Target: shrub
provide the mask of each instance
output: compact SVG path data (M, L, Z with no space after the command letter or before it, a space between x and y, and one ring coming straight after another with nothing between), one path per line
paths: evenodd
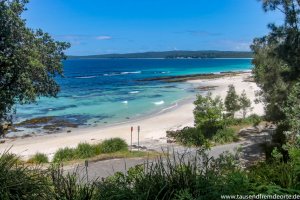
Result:
M22 164L19 164L19 157L15 156L15 155L5 152L0 155L0 199L6 200L7 199L38 199L36 200L43 199L50 199L45 197L48 195L49 191L47 180L45 175L43 171L35 168L34 169L27 167Z
M49 162L47 155L42 153L36 153L35 155L31 157L28 161L30 163L34 163L38 164L47 163Z
M195 106L194 112L193 110L194 116L195 126L200 126L203 124L210 124L213 126L217 126L221 121L222 123L224 107L222 100L220 96L213 98L211 93L207 93L209 94L206 96L197 95L196 101L194 102Z
M232 85L232 84L228 86L228 89L227 94L225 98L225 102L226 112L227 110L228 114L229 112L231 117L234 117L235 112L237 112L240 108L239 100L239 96L237 94L234 85Z
M183 129L174 131L168 131L167 136L170 137L174 138L176 141L184 145L189 146L195 146L199 147L203 145L206 141L204 136L202 133L200 128L190 127L184 127Z
M92 157L96 155L96 150L95 145L91 145L87 143L80 143L75 150L76 156L76 158L84 159L87 158Z
M192 156L187 155L169 156L159 159L155 162L152 162L147 164L143 171L133 170L138 173L130 174L132 173L125 174L119 173L98 183L98 189L99 199L185 199L219 199L221 194L248 194L250 188L246 174L240 171L234 163L233 156L224 155L217 159L210 157L206 154L200 152L200 155Z
M263 119L263 117L261 117L256 114L253 114L249 116L250 117L245 118L255 126L259 125L259 124Z
M114 138L112 139L104 140L100 145L98 148L101 153L111 153L119 151L124 151L128 150L128 146L126 142L122 139L118 138Z
M216 134L212 137L212 141L214 141L216 143L221 144L233 142L238 140L238 138L236 134L235 135L235 130L231 128L225 128L223 129L219 129Z
M62 200L69 199L74 199L78 200L85 199L85 200L96 199L94 190L95 192L96 181L88 182L90 181L87 182L86 176L80 176L79 172L78 171L78 167L76 170L67 173L63 171L63 169L59 166L52 166L49 170L50 174L50 184L53 189L51 192L52 192L53 199L58 199L56 200L64 199Z
M56 152L54 155L53 162L58 162L69 161L75 159L76 152L75 149L70 148L66 147L67 148L62 148L57 151Z

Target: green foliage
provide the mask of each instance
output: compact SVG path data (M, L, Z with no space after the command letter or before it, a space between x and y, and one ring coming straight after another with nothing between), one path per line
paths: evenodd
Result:
M235 88L232 84L228 86L228 89L227 94L225 100L225 106L227 113L228 111L233 118L236 111L240 110L239 100L239 96L237 94L235 90Z
M53 162L62 162L67 161L74 160L76 156L76 150L71 148L65 147L66 148L62 148L56 151L53 158Z
M285 121L285 122L290 128L288 129L292 132L293 136L294 137L295 137L300 134L300 81L294 85L293 86L287 98L286 104L285 105L283 109L283 112L287 117ZM292 139L295 140L295 138Z
M38 164L47 163L49 162L48 157L46 154L40 153L36 153L35 155L31 157L28 161L29 163L33 163Z
M41 200L46 199L49 193L47 181L45 173L42 170L29 168L19 163L19 158L15 155L5 152L0 155L0 199L6 200L7 199L39 199Z
M34 102L37 97L44 96L56 96L59 90L59 86L55 82L54 77L62 74L62 65L61 60L66 59L63 51L70 46L68 43L54 41L49 34L45 33L40 29L35 31L26 27L26 22L21 17L26 5L27 0L2 0L0 3L0 22L1 26L0 31L0 61L1 65L0 74L0 94L1 98L0 105L0 122L7 120L13 108L14 104L19 103L23 104L24 103Z
M93 145L86 143L80 143L75 150L75 152L76 156L74 157L78 158L83 159L92 157L96 155L96 152L95 145Z
M231 154L222 154L218 157L210 157L204 149L199 149L198 154L194 155L186 154L177 156L176 154L168 155L159 158L154 162L149 162L144 165L139 165L129 169L126 174L119 172L105 179L87 182L84 175L79 175L78 170L71 172L64 172L62 168L58 165L52 165L48 170L34 169L20 165L17 157L10 154L1 155L0 160L0 199L54 199L104 199L106 200L131 199L220 199L220 195L227 195L238 194L242 195L253 194L300 194L300 153L298 144L286 147L291 153L289 162L281 162L282 156L274 150L273 155L275 159L271 162L260 163L245 170L241 169L237 160L237 157Z
M100 148L100 152L103 153L110 153L120 151L126 151L128 150L128 146L126 142L122 139L118 138L114 138L112 139L104 140L101 144Z
M224 120L224 124L225 122L226 126L230 126L245 125L250 125L257 126L262 120L263 122L264 117L262 117L256 114L253 114L245 118L227 118Z
M176 139L176 141L186 146L195 146L199 147L203 145L206 145L207 142L200 128L190 127L184 127L183 129L174 131L168 131L166 136Z
M266 104L266 115L267 119L278 123L285 123L289 124L289 112L286 112L286 103L291 96L292 95L294 86L299 82L300 72L299 68L300 64L300 25L299 21L300 11L300 2L296 0L288 0L290 1L282 0L277 1L269 0L264 0L263 5L265 11L279 11L283 13L284 19L283 25L277 26L274 24L269 24L270 33L262 38L256 38L251 47L254 53L254 57L253 61L254 67L253 71L255 80L262 89L261 96L261 100ZM290 127L286 126L287 129L282 131L281 135L286 131L288 131Z
M244 89L240 97L239 98L239 104L241 111L242 109L243 118L245 119L246 116L249 108L251 107L251 101L247 96L245 91Z
M95 195L96 183L94 182L84 182L87 180L84 180L86 177L79 178L79 174L77 169L72 172L64 173L63 169L58 165L59 166L51 166L49 170L50 181L49 185L51 188L52 195L51 199L64 200L74 199L75 200L79 200L86 199L84 200L96 199Z
M238 141L238 138L236 133L234 129L230 128L225 128L223 129L219 129L215 135L213 136L211 140L216 143L219 144L223 144L227 143L234 142Z
M128 151L128 146L126 142L122 139L118 138L114 138L106 140L105 140L101 143L95 144L81 143L75 148L68 148L68 147L60 149L54 154L53 162L62 162L69 161L77 159L81 159L90 158L101 154L118 152L121 151Z
M223 118L223 113L222 113L224 108L222 100L219 96L213 98L211 93L209 93L205 96L197 95L197 98L195 102L194 101L195 107L194 112L195 122L195 126L200 126L204 124L208 125L209 124L212 126L218 126L222 120Z
M133 176L129 174L127 175L120 173L99 183L99 196L103 199L187 199L220 199L220 194L248 194L251 187L246 175L237 167L233 156L229 155L223 155L216 159L211 157L199 150L199 155L190 158L190 160L183 159L190 156L187 155L183 156L169 156L147 165L146 169Z

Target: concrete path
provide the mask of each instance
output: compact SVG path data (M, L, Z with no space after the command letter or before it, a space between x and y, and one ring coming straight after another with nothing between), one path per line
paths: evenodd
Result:
M261 144L270 141L272 132L274 132L274 127L269 127L265 129L259 128L252 128L241 130L240 135L241 139L239 142L212 147L208 152L210 157L217 157L221 154L225 152L235 153L240 148L240 158L241 164L245 166L254 161L264 158L264 152ZM92 162L89 163L87 168L89 180L96 179L100 179L105 178L112 175L117 172L126 173L129 168L138 165L142 165L148 162L155 162L156 159L138 158L128 158L124 159L115 159L102 161ZM153 151L174 153L177 154L176 156L188 155L192 157L196 155L197 149L195 148L188 148L173 144L164 143L158 140L156 141L147 141L139 145L142 146ZM66 171L72 171L76 169L82 178L86 178L86 169L84 163L75 166L70 166L66 168L65 167Z

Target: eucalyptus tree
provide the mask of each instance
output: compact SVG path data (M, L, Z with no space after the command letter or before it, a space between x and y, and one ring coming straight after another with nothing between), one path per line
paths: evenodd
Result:
M66 58L64 51L70 46L68 43L55 41L49 34L45 33L41 30L32 30L26 26L26 22L21 15L26 9L27 0L1 0L0 3L0 100L0 120L1 124L5 121L12 112L14 106L17 102L21 104L34 102L39 96L55 97L59 90L59 86L55 81L54 77L63 73L61 61ZM3 134L3 128L0 128L0 135Z
M253 71L255 80L261 88L262 90L260 94L262 100L265 104L266 118L276 123L283 124L280 122L287 120L286 112L284 112L287 99L290 96L291 90L298 81L299 83L300 73L300 29L299 31L300 23L300 0L262 0L263 9L267 12L272 11L276 11L282 13L283 19L283 24L279 25L269 24L270 33L263 37L254 39L253 43L251 47L254 53L254 57L253 61L254 67ZM290 128L287 126L282 129L283 131Z

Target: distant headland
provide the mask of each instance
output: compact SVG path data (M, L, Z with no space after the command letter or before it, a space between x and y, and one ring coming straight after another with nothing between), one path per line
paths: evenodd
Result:
M177 51L173 51L151 52L134 53L116 54L105 54L99 55L77 56L68 56L68 59L87 59L108 58L138 58L136 59L143 58L148 59L150 58L155 59L153 58L168 59L188 59L186 58L195 59L216 58L252 58L253 56L252 52L246 51L218 51L214 50L200 51L187 51L175 50Z

